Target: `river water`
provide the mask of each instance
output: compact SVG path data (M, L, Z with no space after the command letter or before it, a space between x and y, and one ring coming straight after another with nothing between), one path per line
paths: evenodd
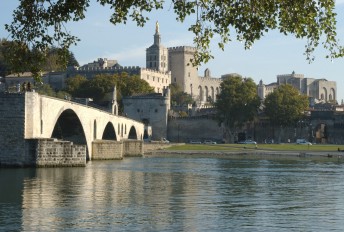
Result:
M85 168L0 169L0 231L6 231L344 231L344 164L340 162L317 162L306 160L291 161L200 158L166 158L153 157L149 158L127 158L121 161L90 161Z

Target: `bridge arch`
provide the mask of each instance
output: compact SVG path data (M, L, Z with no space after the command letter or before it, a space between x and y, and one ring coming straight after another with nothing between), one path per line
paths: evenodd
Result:
M84 128L80 119L78 115L71 109L66 109L60 113L54 123L54 127L51 133L50 137L73 142L73 143L82 145L86 145L87 157L86 157L89 161L89 153L87 144L87 140L85 134Z
M133 126L131 126L128 136L128 139L138 139L137 132L136 133L136 128Z
M117 138L114 126L111 122L108 122L103 132L102 139L103 140L116 140L117 142Z

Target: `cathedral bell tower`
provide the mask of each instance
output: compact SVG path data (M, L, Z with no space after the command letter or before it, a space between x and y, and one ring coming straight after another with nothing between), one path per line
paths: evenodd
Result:
M158 20L155 25L155 28L154 41L153 45L146 49L146 68L149 69L158 71L163 72L167 72L168 70L168 49L161 45L161 38L159 29L159 25Z

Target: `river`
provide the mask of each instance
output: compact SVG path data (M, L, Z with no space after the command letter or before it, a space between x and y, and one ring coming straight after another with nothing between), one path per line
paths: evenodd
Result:
M177 158L147 157L145 158L126 158L121 161L90 161L85 168L46 168L0 169L0 231L6 231L214 231L344 231L344 163L336 162L301 160L263 160L203 158Z

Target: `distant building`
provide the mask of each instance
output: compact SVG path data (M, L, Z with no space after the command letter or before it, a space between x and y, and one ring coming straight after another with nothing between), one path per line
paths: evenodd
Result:
M83 69L106 69L116 67L120 67L120 66L117 61L118 60L109 60L106 58L98 58L98 60L91 63L86 64L81 67Z
M289 84L296 88L300 93L308 96L314 103L321 102L335 102L337 99L336 95L337 91L336 86L336 81L329 81L325 79L305 78L303 74L297 74L293 71L292 74L277 75L277 83L272 83L268 85L263 84L263 81L261 80L257 88L259 97L263 99L270 93L283 84Z
M25 83L29 83L30 82L31 84L35 83L33 76L31 72L22 72L24 73L19 73L7 75L4 79L4 84L6 88L10 88L14 86L21 85L25 82ZM65 77L66 73L64 72L43 72L42 75L42 82L45 84L49 84L52 88L57 89L63 89L65 86Z

